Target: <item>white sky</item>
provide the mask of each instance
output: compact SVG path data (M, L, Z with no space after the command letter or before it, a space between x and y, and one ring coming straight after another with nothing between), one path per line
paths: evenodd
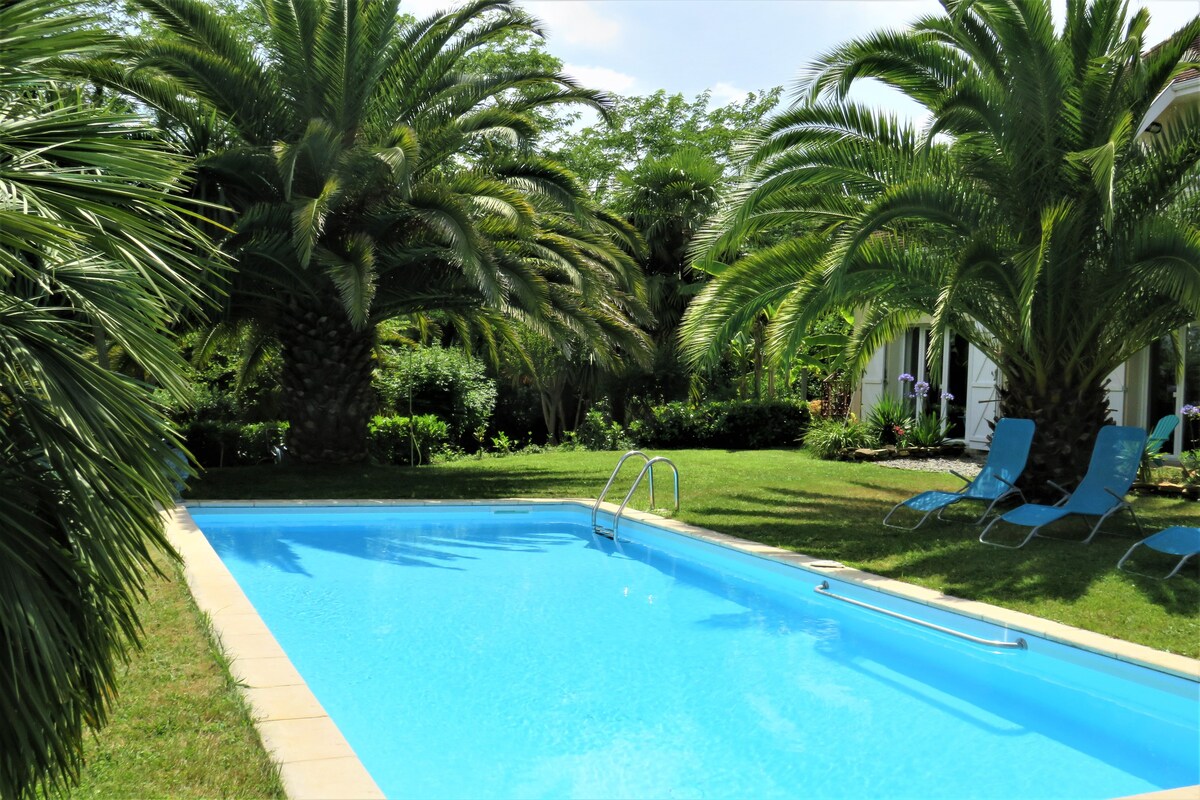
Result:
M898 27L924 14L938 11L936 0L520 0L548 29L548 49L565 62L567 71L589 86L621 94L648 94L660 88L690 96L711 88L713 104L723 104L746 94L782 85L789 95L804 68L816 57L841 42L883 27ZM1146 6L1152 18L1148 41L1159 42L1200 12L1200 0L1131 0L1131 7ZM914 107L883 86L856 91L858 98L908 114ZM454 0L402 0L402 10L419 16L454 5ZM1060 18L1066 0L1055 0Z

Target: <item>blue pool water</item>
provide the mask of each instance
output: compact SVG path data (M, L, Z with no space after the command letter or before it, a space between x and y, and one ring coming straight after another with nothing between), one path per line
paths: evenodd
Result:
M572 505L435 508L275 509L193 508L193 517L385 793L391 798L1104 798L1200 783L1200 690L1196 683L1031 637L1028 650L989 649L820 596L812 588L826 578L635 523L622 523L621 549L589 534L589 511ZM1015 640L1015 635L984 623L918 606L836 580L829 575L830 589L990 639Z

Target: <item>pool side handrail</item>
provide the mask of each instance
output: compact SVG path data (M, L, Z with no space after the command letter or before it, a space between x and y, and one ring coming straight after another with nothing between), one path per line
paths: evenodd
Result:
M988 640L959 631L863 602L846 596L835 594L830 591L830 585L828 581L824 581L813 588L816 593L898 619L905 621L975 643L989 647L1013 649L1028 649L1028 643L1022 636L1013 641Z

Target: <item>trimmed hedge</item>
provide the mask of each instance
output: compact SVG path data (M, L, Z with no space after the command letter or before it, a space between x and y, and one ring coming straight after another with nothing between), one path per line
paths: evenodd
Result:
M645 446L671 449L692 448L758 449L793 446L802 438L809 422L808 405L787 401L750 402L746 401L722 401L697 405L675 402L653 408L649 417L642 420L636 436L638 443Z
M446 422L431 414L411 417L397 416L375 416L368 425L368 448L370 456L377 464L403 465L427 463L431 453L444 447L450 441L450 427Z

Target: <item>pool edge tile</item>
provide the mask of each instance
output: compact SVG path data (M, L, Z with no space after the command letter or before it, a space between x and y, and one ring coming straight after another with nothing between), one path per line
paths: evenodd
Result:
M1163 790L1118 798L1116 800L1200 800L1200 784Z
M336 758L319 760L294 762L281 765L280 774L287 796L292 800L383 800L385 796L366 774L357 758Z
M182 503L164 513L166 536L183 561L185 581L199 609L209 617L217 642L230 661L229 669L251 711L252 719L267 754L278 770L289 800L349 800L359 798L374 800L385 796L338 728L320 704L196 524ZM255 505L242 502L228 505Z

